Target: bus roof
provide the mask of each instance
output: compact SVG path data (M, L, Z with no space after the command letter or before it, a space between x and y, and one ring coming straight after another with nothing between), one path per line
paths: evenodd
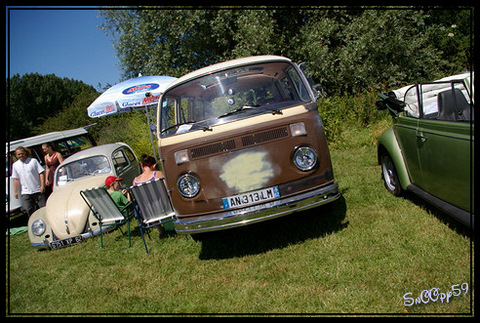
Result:
M80 135L88 133L87 129L93 125L62 131L52 132L40 135L22 139L17 140L9 142L6 142L6 151L13 152L17 147L21 146L25 147L29 147L61 139Z

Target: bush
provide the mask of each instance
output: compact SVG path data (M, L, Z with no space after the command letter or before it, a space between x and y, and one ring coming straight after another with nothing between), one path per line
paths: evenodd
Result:
M318 100L319 113L324 126L327 139L332 147L342 147L356 143L355 145L360 145L373 143L374 139L378 138L378 127L387 128L390 124L390 116L386 113L376 110L375 103L378 99L377 92L366 92L355 95L334 96Z
M130 113L125 113L115 116L109 116L104 118L106 122L102 122L103 125L97 135L96 141L98 145L116 142L123 142L129 145L133 149L138 159L143 154L153 155L147 119L144 110L140 111L134 111ZM156 147L156 139L155 137L154 142Z

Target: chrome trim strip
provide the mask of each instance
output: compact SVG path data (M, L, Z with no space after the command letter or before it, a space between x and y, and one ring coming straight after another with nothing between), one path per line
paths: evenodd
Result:
M232 228L276 218L296 212L305 210L319 206L333 201L339 198L340 194L336 182L330 185L297 195L253 206L231 211L202 216L198 216L190 218L181 218L177 217L174 221L175 229L177 233L199 233L222 230Z

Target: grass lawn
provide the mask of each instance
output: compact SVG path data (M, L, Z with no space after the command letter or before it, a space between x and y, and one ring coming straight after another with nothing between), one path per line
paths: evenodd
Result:
M149 243L150 255L146 255L138 228L133 231L132 248L126 249L127 240L117 231L105 236L106 251L100 249L99 236L75 246L55 251L37 251L31 247L26 232L6 238L7 263L6 315L43 314L188 314L271 314L275 315L298 314L430 314L473 315L473 243L466 229L415 197L397 198L386 192L380 179L380 168L376 163L376 146L369 144L331 150L336 179L342 192L342 198L326 206L255 225L210 235L199 241L171 233L159 239L155 230ZM419 298L422 291L438 288L437 300L405 307L405 297ZM468 283L468 291L441 301L440 296Z

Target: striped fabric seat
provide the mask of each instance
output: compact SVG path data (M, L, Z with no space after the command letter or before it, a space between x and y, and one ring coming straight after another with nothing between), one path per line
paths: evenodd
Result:
M131 245L130 220L134 214L134 213L130 211L124 216L122 212L132 206L130 203L122 209L119 209L104 186L82 190L80 193L82 197L89 207L93 214L99 222L100 228L101 248L104 249L103 242L103 231L106 230L102 227L113 226L119 227L127 222L128 228L129 248Z
M130 187L130 191L134 199L135 207L135 217L137 218L142 237L147 254L148 254L148 250L144 236L144 232L148 233L148 229L174 220L175 214L174 210L172 206L162 178L147 182Z

